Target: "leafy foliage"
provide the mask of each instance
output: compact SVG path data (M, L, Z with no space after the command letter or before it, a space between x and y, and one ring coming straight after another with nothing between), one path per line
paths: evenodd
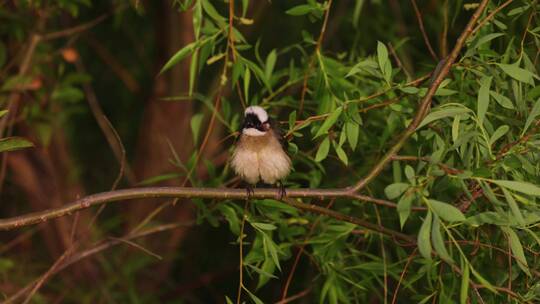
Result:
M335 210L410 235L418 242L406 244L356 225L328 217L301 212L277 200L255 200L242 208L244 202L229 200L215 204L195 200L199 225L222 225L230 229L224 251L240 250L240 296L233 285L222 298L229 303L237 297L257 303L276 301L289 275L293 277L288 296L308 290L306 302L333 303L395 303L495 303L499 302L530 303L540 301L539 260L540 186L540 89L539 64L540 37L537 1L521 0L511 4L487 19L504 1L491 1L478 26L449 74L435 94L430 111L393 161L364 191L369 196L391 200L396 208L374 205L358 200L336 200L329 203ZM287 180L287 187L333 188L350 186L368 172L414 118L419 100L425 95L431 82L424 76L436 68L412 22L407 35L388 28L406 26L389 17L387 2L361 0L344 4L313 0L263 4L253 1L225 1L195 0L174 2L173 8L191 14L195 40L177 50L160 68L160 78L177 65L188 62L187 93L169 99L190 100L196 109L189 123L196 148L184 164L172 155L179 172L146 180L145 184L186 176L193 185L222 186L233 176L228 164L214 164L199 153L214 119L226 140L239 128L243 106L256 104L265 107L284 129L295 169ZM461 1L437 1L438 5L423 16L432 31L428 36L440 40L440 53L446 55L455 38L460 35L471 13ZM84 76L59 69L62 79L51 94L52 101L74 108L82 97L79 86L87 81ZM12 76L3 78L2 92L11 92L29 84L29 79ZM29 144L16 138L3 138L0 147L22 147ZM79 9L90 3L83 2L80 7L60 1L57 5L77 16ZM140 261L122 274L127 278L149 264ZM259 6L271 12L271 22L251 11ZM414 21L414 12L409 8L397 15ZM191 174L202 166L209 175L204 179ZM291 268L298 253L302 258L298 268ZM215 76L215 88L204 82ZM0 43L0 68L5 57ZM286 34L276 20L283 19ZM35 117L28 106L28 119ZM438 36L446 28L448 33Z

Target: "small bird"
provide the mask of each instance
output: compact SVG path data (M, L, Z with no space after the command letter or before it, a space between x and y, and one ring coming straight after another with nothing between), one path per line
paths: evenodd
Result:
M231 163L233 169L244 181L248 183L247 192L249 197L253 192L252 186L257 184L261 179L264 183L272 185L278 183L280 188L279 199L286 195L282 180L291 172L291 161L284 149L284 145L285 141L279 130L270 119L266 111L261 106L250 106L245 109L244 116L244 121L241 129L241 133L237 142L232 156Z

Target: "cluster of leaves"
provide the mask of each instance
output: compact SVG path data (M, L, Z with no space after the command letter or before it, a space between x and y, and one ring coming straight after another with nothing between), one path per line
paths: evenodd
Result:
M295 245L306 243L311 260L318 268L317 284L323 286L316 291L322 303L365 301L375 292L382 299L387 276L400 282L413 301L424 303L437 298L440 304L457 300L468 304L469 295L474 303L498 298L506 285L513 287L508 292L516 302L540 300L535 246L540 246L537 226L540 221L538 201L540 194L539 139L536 134L540 112L540 92L538 72L539 26L535 13L539 5L534 1L522 1L498 13L489 24L480 28L467 42L466 50L452 69L452 77L445 79L435 95L433 108L402 152L417 164L406 164L398 158L369 190L374 195L397 201L397 210L381 210L382 215L359 202L341 200L335 204L340 211L374 220L384 218L384 225L418 235L418 255L372 233L355 235L355 225L303 215L275 200L257 201L245 211L235 202L225 203L218 208L242 247L242 239L250 240L250 249L241 266L258 278L255 290L280 276L286 277L279 260L290 260ZM361 56L353 49L343 49L341 53L331 54L318 46L318 38L302 30L303 40L288 46L271 50L263 61L260 51L261 37L251 45L235 27L231 32L225 18L206 0L193 2L193 19L197 40L182 49L165 65L164 70L191 54L190 95L197 74L203 67L223 60L229 73L222 77L222 85L242 87L244 102L268 107L274 115L289 111L287 124L296 171L288 180L291 186L325 187L352 184L357 176L375 163L381 151L408 125L415 114L417 101L426 94L428 82L419 87L409 85L403 70L394 66L384 43L378 42L373 55ZM286 9L286 14L321 22L327 9L332 9L329 2L310 2ZM308 80L304 113L298 114L304 100L281 93L291 88L301 88L305 73ZM238 115L230 116L229 105L238 109L239 103L223 100L225 109L223 117L232 132L238 124ZM234 24L248 25L253 22L245 17L248 1L243 1L242 14ZM253 228L247 236L240 227L243 217ZM455 14L465 14L461 4L455 4ZM406 48L407 40L396 43L396 49ZM425 212L411 212L413 206L426 208ZM313 237L304 222L315 225ZM244 287L255 302L261 302L253 293ZM375 110L369 107L386 102L385 106ZM497 3L491 3L487 12L497 9ZM353 173L341 176L335 174L336 170ZM510 255L513 264L506 265L506 255ZM356 6L361 10L364 1L358 1ZM400 278L403 271L411 274ZM294 52L301 52L300 61Z

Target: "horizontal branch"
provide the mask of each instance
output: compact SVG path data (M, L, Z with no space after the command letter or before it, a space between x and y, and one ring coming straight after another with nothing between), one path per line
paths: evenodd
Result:
M247 193L245 189L220 188L167 187L145 187L104 192L87 196L69 204L59 207L0 220L0 230L10 230L43 222L56 218L72 214L78 211L106 203L127 200L151 198L201 198L224 199L247 199ZM369 202L388 207L396 208L396 203L359 194L343 189L288 189L284 201L296 208L307 211L321 214L356 224L375 231L409 242L414 241L409 236L375 224L319 206L300 202L291 198L316 198L322 200L332 198L345 198ZM252 199L278 198L280 193L278 189L255 189ZM426 210L422 207L413 207L413 211Z

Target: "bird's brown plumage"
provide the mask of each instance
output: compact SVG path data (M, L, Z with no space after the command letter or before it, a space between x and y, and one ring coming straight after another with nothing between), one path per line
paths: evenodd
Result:
M260 180L268 184L274 184L278 181L284 178L290 173L291 167L291 161L280 143L279 134L270 129L266 134L259 136L250 136L245 134L241 134L232 157L231 164L235 172L247 182L251 184L255 184Z

